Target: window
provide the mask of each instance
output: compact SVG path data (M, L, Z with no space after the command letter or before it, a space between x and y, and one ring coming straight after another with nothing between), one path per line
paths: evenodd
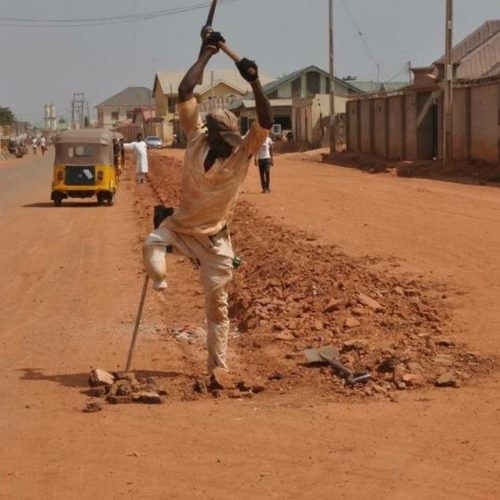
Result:
M129 119L134 119L135 112L133 111L135 110L128 110L126 113L126 118Z
M115 112L111 112L111 118L113 121L117 121L119 118L119 112L117 111L113 111Z
M176 103L176 98L174 97L169 96L168 99L168 112L171 113L175 113Z
M68 148L68 156L71 158L91 157L94 153L94 146L90 145L78 145L80 146L76 146Z
M321 76L319 73L315 72L311 72L307 73L307 88L309 95L315 95L320 93L321 91Z
M292 97L301 97L302 89L302 85L301 78L299 77L292 82Z

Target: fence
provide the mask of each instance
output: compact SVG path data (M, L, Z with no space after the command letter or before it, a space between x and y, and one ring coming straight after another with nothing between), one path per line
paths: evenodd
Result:
M395 94L370 96L349 101L347 105L347 151L364 153L397 160L409 160L442 158L442 94L437 86L435 88L419 89L412 88ZM482 160L490 162L500 162L500 79L494 79L460 83L454 88L453 160Z

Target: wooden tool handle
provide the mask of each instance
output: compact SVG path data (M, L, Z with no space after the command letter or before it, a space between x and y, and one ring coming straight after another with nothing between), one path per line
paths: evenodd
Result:
M219 43L219 48L229 56L235 63L238 63L243 59L230 48L228 47L226 43L220 42ZM248 71L251 75L255 75L255 70L251 67Z
M228 47L226 43L220 42L219 43L219 48L224 52L236 63L238 63L241 59L238 54L237 54Z

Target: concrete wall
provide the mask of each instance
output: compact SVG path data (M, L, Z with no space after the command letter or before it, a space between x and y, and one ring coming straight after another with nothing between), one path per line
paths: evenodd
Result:
M361 113L362 119L360 124L361 126L361 143L360 147L362 152L368 154L372 153L371 146L371 136L373 127L372 126L371 112L372 100L362 100L361 103Z
M347 103L347 131L346 135L347 141L347 151L354 152L360 152L360 145L358 139L358 124L360 117L359 110L361 105L359 100L352 100Z
M387 122L386 118L387 110L386 108L388 103L386 99L374 99L373 113L374 113L373 121L374 129L374 149L373 154L383 157L386 157L388 153L387 146Z
M470 119L470 104L468 101L471 95L471 88L455 89L454 96L453 136L453 159L459 161L468 159L469 155L469 136L468 123Z
M499 117L499 107L500 82L495 84L479 86L473 89L471 95L471 152L472 158L482 159L487 161L496 162L500 161L499 154L499 142L500 138Z
M402 96L397 96L395 97L390 97L388 100L389 140L389 152L388 157L391 159L402 159L403 153L402 138L403 140L402 131Z
M404 159L411 160L417 160L417 93L409 93L405 95L405 115L406 119L405 132L405 152Z
M385 158L415 160L429 148L421 147L425 141L437 144L437 153L441 158L442 140L440 131L442 122L442 97L438 98L437 118L431 119L429 114L417 131L417 120L419 112L430 93L428 90L422 93L412 92L393 96L355 99L348 102L347 109L347 147L348 151L372 154ZM456 160L476 159L491 162L500 162L500 80L491 82L456 88L454 92L453 157Z

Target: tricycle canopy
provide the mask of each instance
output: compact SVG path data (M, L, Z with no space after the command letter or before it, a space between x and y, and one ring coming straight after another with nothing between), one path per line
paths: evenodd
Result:
M120 140L123 135L103 129L80 129L67 131L57 135L55 139L55 158L54 163L57 165L83 165L96 164L113 165L113 139Z

